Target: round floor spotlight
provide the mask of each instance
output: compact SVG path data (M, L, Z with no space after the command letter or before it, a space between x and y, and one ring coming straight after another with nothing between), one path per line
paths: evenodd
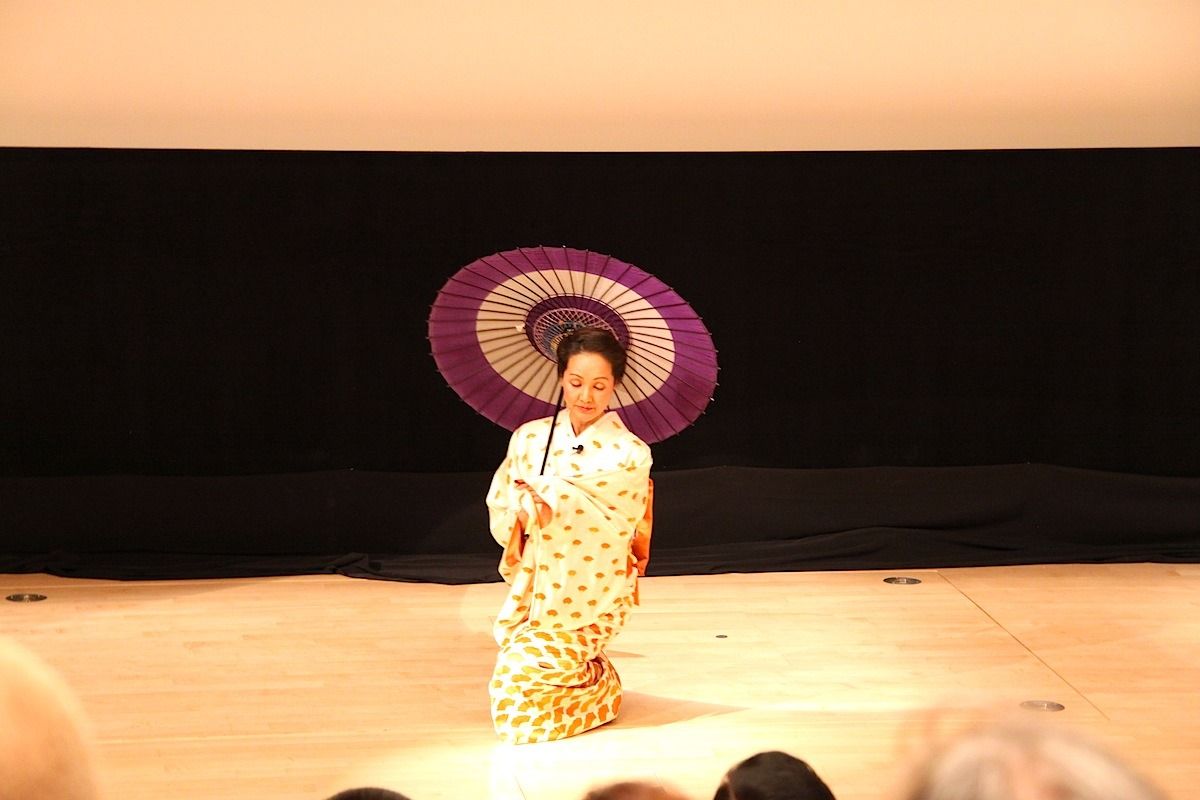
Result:
M6 596L6 599L11 602L27 603L43 601L47 599L46 595L34 593L17 593Z
M1053 701L1037 700L1026 701L1021 703L1021 708L1028 710L1046 712L1059 712L1065 710L1065 705Z
M883 579L885 583L897 585L915 585L923 582L919 579L911 577L894 576Z

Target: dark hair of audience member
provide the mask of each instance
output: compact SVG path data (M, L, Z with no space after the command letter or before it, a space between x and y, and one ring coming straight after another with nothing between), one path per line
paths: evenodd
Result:
M379 788L365 787L345 790L327 799L330 800L410 800L404 795L390 790Z
M598 788L591 791L585 796L584 800L689 800L684 796L660 785L638 781L624 781Z
M757 754L737 764L726 773L715 795L713 800L834 800L834 796L826 784L806 762L782 751L770 751Z

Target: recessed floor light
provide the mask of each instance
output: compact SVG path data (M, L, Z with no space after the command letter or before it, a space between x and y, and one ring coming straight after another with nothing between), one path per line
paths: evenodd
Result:
M1021 707L1028 710L1050 712L1059 712L1065 709L1065 705L1052 701L1035 700L1031 701L1026 701L1021 703Z
M18 593L7 596L6 600L13 602L39 602L47 599L47 596L41 594L31 593Z

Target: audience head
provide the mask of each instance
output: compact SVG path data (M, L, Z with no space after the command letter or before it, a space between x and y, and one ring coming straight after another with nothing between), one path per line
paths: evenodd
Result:
M99 796L93 761L91 740L83 711L71 691L56 673L26 649L10 640L0 637L0 796L8 800L91 800Z
M345 790L327 799L330 800L410 800L404 795L390 790L378 788L365 787Z
M586 795L584 800L688 800L685 796L657 784L635 781L628 781L613 784L593 790Z
M715 795L713 800L835 800L830 789L807 763L784 752L771 751L757 754L739 763L727 772Z
M1078 734L1055 727L1021 722L1008 722L988 725L960 734L919 764L905 798L909 800L1165 800L1163 794L1119 759L1096 743Z

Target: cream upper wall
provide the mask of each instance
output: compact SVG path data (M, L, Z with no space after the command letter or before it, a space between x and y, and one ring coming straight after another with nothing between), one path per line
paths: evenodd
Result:
M1084 147L1200 145L1200 1L969 0L660 1L401 2L314 0L0 0L0 145L373 150L784 150Z

